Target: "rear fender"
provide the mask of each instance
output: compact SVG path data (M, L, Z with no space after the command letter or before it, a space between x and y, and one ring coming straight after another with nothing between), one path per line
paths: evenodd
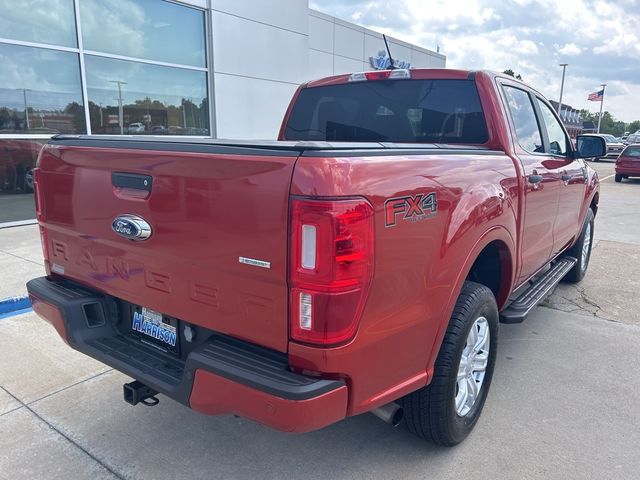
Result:
M504 306L512 290L515 280L515 270L514 259L517 258L515 244L512 237L505 227L495 226L487 231L479 238L458 270L459 274L455 283L455 287L448 298L446 310L447 314L440 323L428 361L427 368L428 376L431 380L435 362L457 300L466 279L477 258L486 247L493 242L498 242L501 267L500 287L497 300L499 310Z

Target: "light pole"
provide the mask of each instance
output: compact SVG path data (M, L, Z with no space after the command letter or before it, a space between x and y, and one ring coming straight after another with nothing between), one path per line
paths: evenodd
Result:
M598 122L597 133L600 133L601 122L602 116L603 107L604 99L605 88L607 84L601 84L602 88L602 92L601 103L600 111L598 119Z
M568 66L567 62L562 64L558 64L563 68L562 74L561 87L559 101L558 110L558 114L562 115L561 114L562 102L565 77L566 67Z
M26 129L29 130L30 128L30 124L28 112L27 94L26 93L27 91L31 91L31 89L19 88L21 89L15 89L19 91L21 90L23 93L24 108L26 125Z
M124 132L123 123L123 111L122 98L121 85L127 84L128 83L124 81L120 81L116 80L117 81L108 81L111 83L116 83L118 86L118 92L119 114L119 122L121 134L125 133Z

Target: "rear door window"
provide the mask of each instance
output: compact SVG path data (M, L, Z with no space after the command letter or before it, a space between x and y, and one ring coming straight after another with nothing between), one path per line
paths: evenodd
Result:
M307 88L302 90L295 103L285 130L285 139L291 140L367 142L426 143L451 143L484 144L488 139L488 133L475 82L471 80L440 80L400 80L356 82L338 85Z
M529 95L526 91L505 85L503 88L514 125L518 142L524 150L533 153L544 153L544 147L534 108Z

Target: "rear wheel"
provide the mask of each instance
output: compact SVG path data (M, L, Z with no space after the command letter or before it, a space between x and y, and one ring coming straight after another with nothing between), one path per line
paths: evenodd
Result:
M486 286L472 282L465 282L457 302L435 364L433 380L430 385L408 395L402 399L405 423L410 432L442 446L453 446L464 440L474 427L483 408L492 378L496 355L498 323L498 311L493 293Z
M616 174L614 178L615 182L620 183L622 181L623 177L623 175Z
M577 283L581 281L586 273L589 264L593 241L594 223L594 216L593 212L590 208L587 212L581 233L576 243L567 253L567 255L577 258L577 262L571 270L566 275L563 280L570 283Z

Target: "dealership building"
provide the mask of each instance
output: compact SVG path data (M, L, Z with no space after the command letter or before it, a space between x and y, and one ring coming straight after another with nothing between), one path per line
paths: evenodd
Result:
M173 135L221 138L275 138L288 103L298 84L320 77L384 67L388 62L382 34L310 9L307 0L195 0L187 1L147 0L18 0L0 2L0 127L0 224L33 219L34 213L29 193L32 188L32 169L40 146L54 134ZM442 54L389 37L393 60L408 68L443 68L447 60Z

